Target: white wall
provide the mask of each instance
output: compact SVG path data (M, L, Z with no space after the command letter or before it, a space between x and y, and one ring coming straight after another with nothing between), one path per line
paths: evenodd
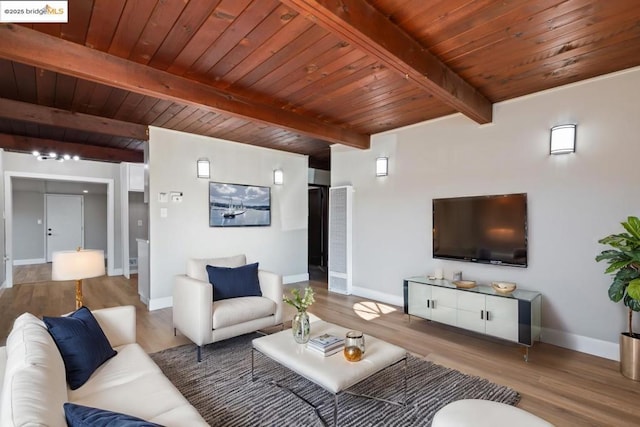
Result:
M543 295L543 341L616 359L619 332L626 330L624 306L610 302L607 293L610 279L602 273L607 265L595 263L594 258L605 247L596 243L600 237L623 230L618 224L628 216L640 214L640 199L638 195L640 147L640 68L494 105L494 123L480 126L460 114L373 136L371 150L361 151L335 146L332 152L332 185L353 185L356 191L354 197L354 291L364 296L377 296L397 304L402 303L402 279L434 272L435 266L442 266L449 278L453 270L462 270L464 278L487 282L494 280L515 281L520 288L540 291ZM432 198L509 193L528 192L529 268L505 267L432 259ZM553 125L578 123L576 154L549 156L549 130ZM376 179L374 175L375 157L390 156L389 177Z
M107 253L107 198L106 194L83 194L84 202L84 221L85 225L84 236L84 247L88 249L100 249Z
M148 239L148 205L144 203L144 193L140 192L128 192L129 210L129 258L138 258L138 244L137 239Z
M6 245L5 241L6 237L5 227L4 202L4 191L0 191L0 204L3 208L2 223L2 227L0 227L0 259L2 259L0 275L0 289L6 286L6 262L5 258L6 252ZM4 189L4 150L0 149L0 189Z
M45 219L44 218L44 194L40 192L26 191L13 191L13 257L14 265L20 264L41 263L46 262L44 249L45 245L44 236Z
M217 257L246 253L249 262L259 262L261 268L282 274L289 282L308 279L307 262L308 195L307 190L308 158L304 156L158 128L150 127L149 158L150 284L150 310L171 305L173 276L184 273L187 257ZM211 181L246 184L271 187L271 227L209 228L208 180L196 178L196 160L203 157L209 158L211 165ZM159 203L158 198L159 192L183 192L182 203ZM273 171L277 168L283 169L286 183L280 187L272 184ZM161 217L160 209L166 209L166 218Z

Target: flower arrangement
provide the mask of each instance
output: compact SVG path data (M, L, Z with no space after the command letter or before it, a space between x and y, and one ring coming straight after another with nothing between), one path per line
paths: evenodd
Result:
M300 289L294 288L291 292L291 297L287 297L286 295L283 295L283 301L288 304L294 307L299 312L305 312L311 306L314 301L314 290L310 287L304 288L304 295L301 295Z

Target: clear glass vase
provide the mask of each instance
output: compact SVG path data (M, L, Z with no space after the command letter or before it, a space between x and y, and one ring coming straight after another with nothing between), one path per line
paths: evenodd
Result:
M298 311L294 316L292 320L292 330L293 336L296 342L300 344L304 344L308 342L310 337L310 324L309 315L304 311Z

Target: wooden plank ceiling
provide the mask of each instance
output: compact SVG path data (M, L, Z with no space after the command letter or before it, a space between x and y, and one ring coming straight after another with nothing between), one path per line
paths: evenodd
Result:
M309 155L311 167L329 168L330 144L339 143L366 149L372 134L458 112L481 124L491 121L493 103L615 71L640 65L640 6L636 0L502 0L281 0L69 0L69 22L65 24L0 25L0 146L10 150L74 149L88 158L110 161L141 161L146 125L150 125Z

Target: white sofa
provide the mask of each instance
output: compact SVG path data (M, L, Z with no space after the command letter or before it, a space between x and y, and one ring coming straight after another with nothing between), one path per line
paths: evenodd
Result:
M136 342L135 306L124 306L98 310L92 312L117 354L98 368L84 385L75 390L70 390L66 382L64 362L57 347L43 321L28 313L23 314L16 320L7 340L6 347L0 347L0 427L29 426L67 427L62 404L69 402L127 414L165 426L208 426L199 414L164 375L159 368Z
M187 261L186 274L176 276L173 291L173 326L197 345L197 360L201 361L201 346L273 326L282 324L283 295L281 275L259 269L258 276L262 296L242 297L213 301L213 288L209 281L206 266L235 268L246 265L246 255L239 255L225 258L196 259L192 258Z

